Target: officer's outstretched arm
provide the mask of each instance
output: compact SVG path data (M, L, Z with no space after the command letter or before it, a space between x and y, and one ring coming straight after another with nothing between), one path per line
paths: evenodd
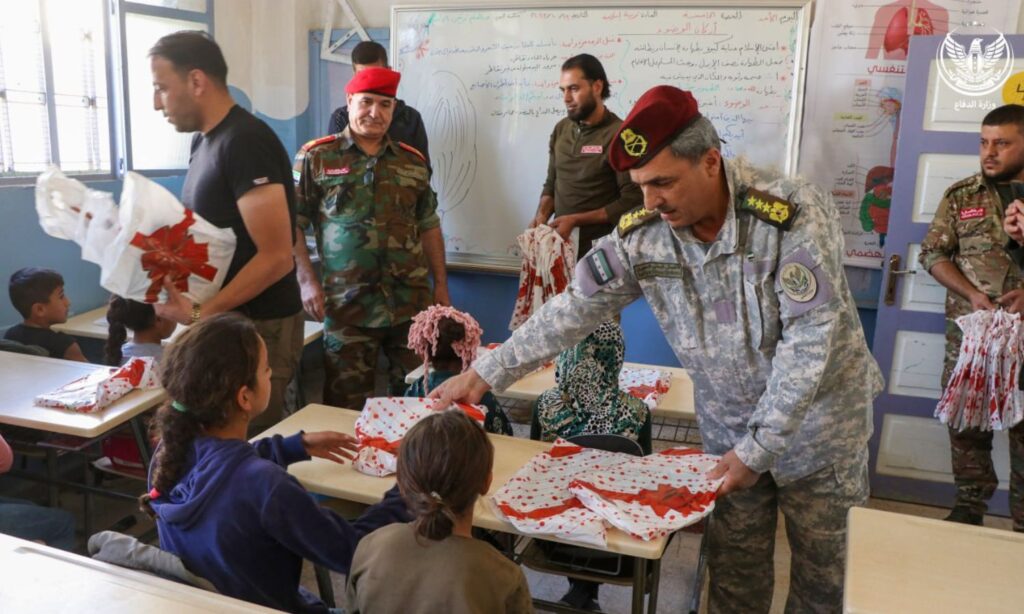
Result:
M618 238L609 235L598 242L576 266L574 280L564 292L554 297L517 329L510 339L499 348L476 361L473 366L483 380L494 389L500 391L531 372L563 350L574 346L601 323L611 318L641 295L640 287L629 267Z

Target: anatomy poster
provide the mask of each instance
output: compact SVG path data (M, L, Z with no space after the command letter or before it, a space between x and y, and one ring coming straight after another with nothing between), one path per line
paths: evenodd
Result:
M1017 22L1020 3L1003 0L902 0L866 3L843 0L818 0L811 36L802 145L800 152L800 173L832 193L841 216L845 238L844 261L847 265L880 268L888 224L909 39L914 35L943 35L963 24L977 21L999 30Z

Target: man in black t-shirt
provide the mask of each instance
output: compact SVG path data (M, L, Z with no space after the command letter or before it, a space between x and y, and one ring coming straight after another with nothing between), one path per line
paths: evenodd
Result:
M418 111L401 100L396 99L391 124L387 132L393 141L405 143L414 147L425 156L428 167L430 166L430 159L427 136L422 118ZM383 46L373 41L362 41L352 49L351 62L354 74L368 67L389 68L387 54ZM349 124L348 106L343 106L334 110L329 120L329 134L341 133Z
M282 418L284 407L284 391L292 377L301 354L303 335L302 307L292 253L296 209L289 155L270 127L234 103L226 84L227 67L219 46L203 32L183 31L162 37L149 52L154 88L154 108L161 111L179 132L196 132L181 198L184 205L217 226L234 230L238 242L221 292L201 305L192 303L168 285L169 302L156 306L159 315L187 325L219 312L235 310L253 319L267 346L268 357L273 373L270 403L266 411L254 421L252 428L261 430Z

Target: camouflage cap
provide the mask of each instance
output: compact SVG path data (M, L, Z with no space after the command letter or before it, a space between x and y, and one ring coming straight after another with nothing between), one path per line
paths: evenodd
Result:
M697 102L691 93L672 86L662 85L650 89L639 98L610 144L608 161L612 168L619 172L644 165L700 116Z

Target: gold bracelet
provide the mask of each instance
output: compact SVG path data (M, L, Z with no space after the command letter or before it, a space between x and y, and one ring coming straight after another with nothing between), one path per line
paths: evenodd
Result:
M192 325L198 323L200 319L201 315L201 304L197 302L193 302L192 305L191 316L189 324Z

